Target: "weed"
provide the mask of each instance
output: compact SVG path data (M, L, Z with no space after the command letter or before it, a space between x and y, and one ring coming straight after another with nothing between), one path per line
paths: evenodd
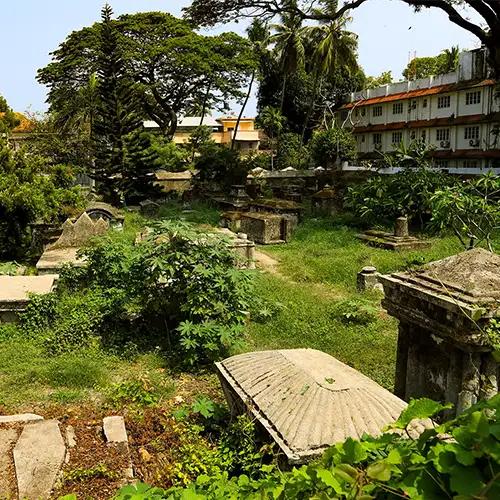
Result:
M111 479L119 479L119 475L114 471L110 470L107 465L103 464L98 464L90 468L79 468L68 471L64 473L64 480L66 483L71 482L81 482L96 478Z

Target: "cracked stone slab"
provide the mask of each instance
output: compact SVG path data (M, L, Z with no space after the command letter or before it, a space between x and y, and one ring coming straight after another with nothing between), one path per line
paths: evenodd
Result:
M37 500L49 498L65 458L66 448L59 426L59 422L55 420L46 420L25 425L23 430L14 449L14 460L17 478L19 498L37 499Z
M19 414L3 416L0 416L0 424L21 423L26 423L43 420L43 417L35 414L29 413Z
M0 498L4 499L15 498L15 485L11 484L10 479L12 471L13 473L12 450L16 441L18 433L16 430L11 428L12 429L0 429Z

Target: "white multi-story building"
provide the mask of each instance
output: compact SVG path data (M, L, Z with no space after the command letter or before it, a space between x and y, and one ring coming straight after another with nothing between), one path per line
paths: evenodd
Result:
M380 158L379 152L389 152L402 142L406 144L413 140L420 140L434 147L432 154L435 166L472 173L476 169L500 166L500 97L497 82L489 78L483 49L461 53L458 71L433 77L395 83L351 94L349 101L338 111L337 122L346 127L351 127L357 141L359 161Z

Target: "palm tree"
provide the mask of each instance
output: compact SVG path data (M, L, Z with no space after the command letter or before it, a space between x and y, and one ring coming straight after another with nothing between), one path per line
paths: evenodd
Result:
M263 53L267 48L269 40L269 31L266 25L256 18L247 30L248 38L252 44L256 67L252 71L248 88L247 93L236 122L231 143L231 149L234 149L238 130L244 111L251 95L252 89L258 70L257 64L260 60Z
M281 16L281 23L272 25L272 29L274 33L270 39L275 45L274 49L279 62L283 79L281 95L280 111L283 112L285 94L288 75L292 74L304 66L306 52L303 22L303 18L295 13L285 11ZM288 0L292 6L297 4L296 0Z
M302 140L304 140L305 132L323 81L333 78L337 72L341 69L351 74L359 70L357 59L357 35L346 29L347 24L352 21L350 17L343 16L333 21L325 22L305 28L308 50L312 55L311 59L310 70L314 77L314 81L310 104L303 127ZM325 7L332 16L337 9L337 1L331 0Z
M442 71L443 73L447 73L452 72L456 70L458 66L459 56L460 50L458 44L457 46L453 46L449 49L444 49L441 53L444 59Z

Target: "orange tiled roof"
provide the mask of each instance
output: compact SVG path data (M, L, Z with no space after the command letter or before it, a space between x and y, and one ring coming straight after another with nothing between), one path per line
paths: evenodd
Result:
M469 88L494 85L496 80L486 79L481 81L472 83L470 82L459 84L455 83L437 86L428 88L412 90L389 95L360 100L346 104L340 108L342 109L351 109L356 102L358 107L396 101L400 100L433 95Z

